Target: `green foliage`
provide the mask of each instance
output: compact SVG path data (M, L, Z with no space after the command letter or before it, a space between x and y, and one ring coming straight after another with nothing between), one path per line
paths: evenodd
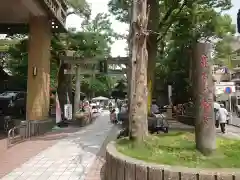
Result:
M15 44L13 44L9 47L8 52L10 54L10 58L8 61L8 67L14 76L16 76L21 84L22 84L23 88L27 86L28 65L28 39L22 39L19 43ZM51 87L56 87L56 76L57 66L56 61L51 61L51 70L50 75L51 79ZM54 48L52 51L55 52Z
M89 18L91 14L91 10L89 5L86 0L68 0L66 1L71 10L71 11L68 12L68 15L72 14L76 14L80 16L80 17L84 17Z
M189 78L189 72L191 56L191 51L195 43L200 40L206 41L210 41L214 39L217 43L215 48L218 52L218 56L225 56L229 54L226 44L220 48L221 43L225 36L235 34L235 27L232 23L231 17L228 15L223 15L222 12L227 9L231 8L231 0L192 0L188 1L186 0L182 1L174 0L159 0L159 15L160 21L158 23L158 29L151 33L157 33L158 43L159 48L158 51L158 57L155 59L162 59L156 70L156 79L160 79L163 83L166 90L168 84L172 84L173 88L173 94L178 101L182 101L187 100L190 92L191 84ZM131 3L127 0L111 0L109 3L109 8L112 14L119 20L126 23L130 22L129 15ZM224 50L220 54L220 49ZM154 22L154 19L149 20Z
M159 15L160 19L159 23L159 27L156 33L158 33L158 40L159 46L157 59L161 59L161 63L156 70L156 79L160 79L163 83L166 90L168 84L172 84L173 88L173 94L178 102L187 101L190 92L191 86L189 78L189 72L191 56L192 56L191 51L195 43L200 40L209 41L213 40L219 42L228 35L233 35L235 32L235 28L229 15L223 15L222 11L229 9L231 6L231 0L210 0L212 1L204 0L187 1L165 0L159 0ZM128 22L127 18L129 5L128 1L112 0L109 4L111 12L123 21ZM225 54L228 49L229 48L225 48ZM218 45L216 49L220 50Z
M228 67L231 68L233 68L232 67L231 59L235 57L233 56L236 56L236 54L232 53L239 48L239 40L232 36L227 36L217 42L216 44L215 42L215 50L214 59L213 59L215 64L219 65L223 65ZM234 45L234 49L233 47Z
M148 162L160 164L165 164L173 166L183 166L191 168L240 168L240 158L239 151L240 145L239 140L234 139L228 139L221 137L217 137L217 147L216 151L212 156L206 157L196 150L195 146L195 138L193 133L173 131L167 134L162 134L155 136L149 136L146 141L139 145L134 144L134 142L127 139L122 139L117 142L117 150L126 155L134 158Z
M109 97L111 93L113 85L113 81L112 78L104 75L97 75L96 78L86 77L82 80L81 85L81 91L85 93L87 96L91 97L93 92L97 96L105 96Z
M104 57L104 56L109 54L110 52L110 48L107 43L107 42L104 37L101 34L88 32L75 32L77 33L73 33L69 34L69 40L70 38L69 45L69 49L76 51L78 57L90 58L96 56L100 56Z
M101 35L105 40L106 41L110 44L111 44L115 41L114 40L121 38L123 36L121 36L115 32L111 26L112 26L112 24L110 20L110 16L108 14L102 13L98 13L93 20L91 20L87 19L83 21L82 26L84 32L88 32L92 33L101 34Z
M83 22L87 23L82 25L84 30L83 32L76 32L72 30L65 34L54 35L51 42L51 70L50 75L51 79L51 86L56 88L58 69L60 63L59 54L67 50L72 50L76 51L77 55L84 58L90 59L95 56L101 57L110 56L110 44L112 44L114 38L117 38L117 34L113 30L110 23L109 16L104 14L99 14L92 20L87 19ZM23 37L19 37L20 41L19 43L13 44L10 47L8 52L9 52L11 58L9 61L9 68L14 75L18 76L20 81L23 81L26 87L27 73L27 63L28 59L27 46L28 39L23 39ZM110 90L112 86L111 78L104 75L100 75L95 78L89 77L84 78L82 85L82 91L90 95L93 92L105 94L109 95ZM72 4L68 5L74 6L74 3L80 3L80 1L71 1ZM11 38L15 39L15 36ZM94 69L95 67L91 67Z

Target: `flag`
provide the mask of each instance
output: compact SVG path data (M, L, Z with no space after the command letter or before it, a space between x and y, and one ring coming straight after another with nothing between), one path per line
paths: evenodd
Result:
M61 116L61 109L58 97L58 95L56 92L56 123L60 123L62 121Z

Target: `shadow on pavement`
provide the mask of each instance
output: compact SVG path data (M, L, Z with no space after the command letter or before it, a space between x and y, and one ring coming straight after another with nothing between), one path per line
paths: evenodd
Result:
M7 138L7 134L5 132L1 131L0 132L0 140L6 139Z
M33 141L41 140L46 141L59 140L65 138L69 136L69 134L74 133L82 129L80 128L82 127L77 127L70 126L62 128L61 128L54 130L51 131L44 134L44 135L33 137L30 139Z
M100 176L101 180L105 180L105 162L101 168L100 172Z

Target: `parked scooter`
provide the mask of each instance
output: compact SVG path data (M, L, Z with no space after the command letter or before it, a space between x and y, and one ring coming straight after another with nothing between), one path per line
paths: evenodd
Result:
M159 134L160 132L167 133L168 133L169 129L169 125L164 114L162 113L158 113L160 114L153 114L153 118L148 120L148 130L151 134L155 133ZM119 132L117 138L118 139L128 136L129 133L128 124L128 119L125 119L127 122L123 122L122 124L123 126L121 130Z

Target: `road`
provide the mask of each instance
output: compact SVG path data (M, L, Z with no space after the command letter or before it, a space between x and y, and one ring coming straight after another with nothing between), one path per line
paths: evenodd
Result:
M230 124L237 126L239 126L240 128L240 118L238 117L237 116L235 113L233 113L232 118L232 120Z

